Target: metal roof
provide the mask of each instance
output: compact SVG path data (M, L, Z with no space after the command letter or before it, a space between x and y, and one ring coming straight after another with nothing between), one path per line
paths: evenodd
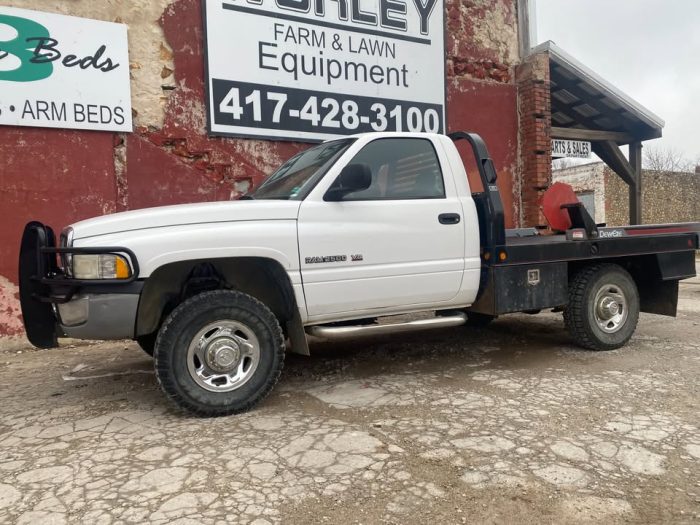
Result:
M582 129L599 131L620 132L639 141L661 137L665 121L624 93L550 41L548 41L531 50L531 54L548 53L550 64L551 98L552 108L552 126L564 128ZM624 143L632 141L621 139L618 143Z

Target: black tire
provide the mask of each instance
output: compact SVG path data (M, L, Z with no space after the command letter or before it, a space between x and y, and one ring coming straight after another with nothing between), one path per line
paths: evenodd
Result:
M492 321L496 319L496 316L474 312L467 311L467 321L466 326L473 328L484 328L489 325Z
M584 268L577 273L569 283L569 302L564 311L565 324L576 344L589 350L602 351L620 348L628 342L636 328L639 316L639 294L635 282L626 270L616 264L600 264ZM607 299L616 304L615 311L619 312L621 318L615 323L616 316L606 319L613 312L607 311L601 314L602 302ZM623 302L611 299L622 296ZM605 329L601 326L607 323Z
M155 344L158 333L154 331L154 333L141 336L137 337L136 341L140 348L149 356L153 357L154 353Z
M235 414L249 410L267 396L279 379L284 361L284 340L279 322L269 308L255 298L237 291L216 290L201 293L184 301L168 316L159 332L155 347L155 366L157 378L164 392L178 406L196 415L209 417ZM218 323L239 323L249 330L259 349L257 365L253 368L246 382L229 391L211 391L202 386L190 368L202 366L198 357L194 357L194 365L187 366L191 357L190 346L198 335L209 326ZM205 334L199 338L200 343L209 336ZM201 345L192 347L201 349Z

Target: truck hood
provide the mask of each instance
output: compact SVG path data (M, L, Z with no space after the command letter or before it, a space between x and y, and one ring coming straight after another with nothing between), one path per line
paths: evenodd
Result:
M267 200L238 200L234 201L213 202L156 207L112 214L82 221L72 225L75 240L91 237L128 231L192 224L216 223L240 221L281 220L296 220L301 201Z

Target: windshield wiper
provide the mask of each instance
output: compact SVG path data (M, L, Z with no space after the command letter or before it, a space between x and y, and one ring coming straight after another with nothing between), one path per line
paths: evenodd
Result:
M255 200L255 198L251 195L246 194L246 195L241 196L238 200Z

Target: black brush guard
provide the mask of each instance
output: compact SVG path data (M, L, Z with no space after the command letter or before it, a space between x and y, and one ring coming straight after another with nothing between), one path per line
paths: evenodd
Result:
M129 249L121 247L69 248L56 247L56 240L53 230L39 222L33 221L25 226L20 248L19 263L19 281L21 309L27 338L37 348L52 348L57 346L58 328L54 305L69 302L79 291L90 291L116 287L123 288L136 281L140 272L135 254ZM68 278L58 264L58 256L66 254L104 254L127 255L132 269L132 275L127 279L100 279L90 280Z

